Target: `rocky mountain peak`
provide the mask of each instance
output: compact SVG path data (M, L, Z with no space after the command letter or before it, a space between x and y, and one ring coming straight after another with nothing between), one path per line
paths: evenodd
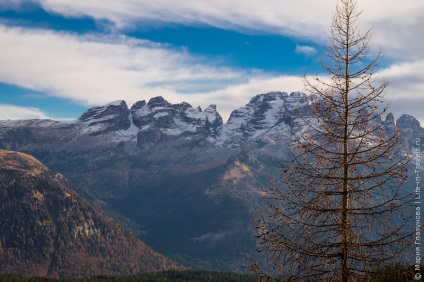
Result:
M212 113L216 113L217 111L217 106L214 104L212 104L208 106L204 111L205 112ZM201 109L199 106L199 110L201 111Z
M393 123L394 125L394 115L391 113L390 113L386 116L385 121L385 123Z
M405 114L404 114L397 119L396 124L399 127L404 129L408 128L419 131L420 125L419 121L412 116Z
M108 116L112 116L120 115L123 109L123 111L129 110L124 100L119 100L110 103L103 106L99 106L93 107L89 109L84 113L82 115L79 119L83 121L97 120Z
M420 126L420 125L419 121L412 116L405 114L398 118L396 122L396 126L401 129L402 135L402 142L403 146L407 151L411 151L414 146L415 142L416 139L421 137L420 136L424 131Z
M217 113L215 105L211 105L204 112L200 107L194 108L188 103L184 102L176 104L169 103L162 97L156 97L149 100L147 104L140 102L136 103L131 109L132 118L134 125L140 129L137 141L139 145L146 144L155 143L162 140L166 140L170 138L174 138L182 134L186 135L201 134L207 136L215 136L222 125L222 117Z
M170 105L163 97L159 96L157 97L151 98L147 104L150 108L161 107L165 107Z
M243 140L250 138L255 138L266 132L270 133L271 131L280 130L284 127L290 126L293 115L300 110L303 112L307 110L303 107L307 107L305 102L309 99L306 94L299 92L294 92L289 95L285 92L279 92L275 91L257 95L251 99L249 103L244 107L237 109L232 112L228 121L223 127L222 133L218 139L217 145L228 145L233 146Z
M120 130L127 130L130 126L129 114L130 112L125 101L120 100L101 106L93 107L87 110L78 120L86 125L84 133L87 133L91 135L96 135L105 132Z
M134 104L133 105L131 108L131 112L135 111L141 108L146 105L146 104L145 100L141 100L143 101L139 101Z
M285 92L273 91L267 93L259 94L253 97L248 104L249 105L257 105L268 102L278 100L283 100L290 96Z
M393 136L394 132L395 132L396 126L394 119L394 115L391 113L389 113L386 117L383 123L383 127L385 130L388 137Z

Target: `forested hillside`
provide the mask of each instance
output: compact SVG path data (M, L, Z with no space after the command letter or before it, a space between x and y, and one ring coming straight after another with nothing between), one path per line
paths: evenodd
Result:
M60 174L56 174L50 171L33 157L19 153L0 150L0 272L27 275L37 275L49 277L83 277L95 275L124 275L178 268L172 261L154 251L130 233L98 212L69 188L69 182Z

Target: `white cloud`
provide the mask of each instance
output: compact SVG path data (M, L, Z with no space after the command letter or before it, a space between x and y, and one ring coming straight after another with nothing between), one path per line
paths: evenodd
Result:
M295 49L295 52L301 54L302 54L306 56L310 56L318 52L317 51L314 47L309 46L305 46L297 45Z
M424 71L424 60L420 60L412 63L404 63L394 64L381 72L382 77L386 78L391 83L387 89L387 96L392 102L392 110L399 116L406 113L412 115L418 119L423 127L424 125L424 79L423 75Z
M249 31L262 31L298 37L323 42L327 39L325 35L327 31L337 0L243 0L212 0L208 1L190 0L181 1L169 0L107 0L97 1L75 0L33 0L49 11L71 17L89 16L97 20L108 20L117 28L133 28L148 21L153 21L157 23L174 23L190 25L204 24L222 28ZM379 0L371 1L359 0L358 4L359 8L364 11L361 21L365 29L374 26L376 39L383 47L387 56L404 57L408 54L414 56L423 56L420 48L424 43L424 37L420 36L423 32L424 22L424 1L410 0L403 0L401 6L397 0ZM7 0L6 3L23 4L28 0Z
M43 112L39 109L31 107L22 107L11 105L4 104L0 104L0 120L4 120L11 119L9 120L24 119L49 119L48 115Z
M312 36L325 28L319 25L324 22L316 20L322 17L326 20L330 17L334 0L323 0L318 2L307 0L286 0L282 1L270 0L247 0L243 1L231 0L200 1L196 0L175 1L171 0L104 0L95 2L83 0L66 0L62 1L50 0L34 0L41 4L46 10L72 17L87 15L99 20L106 19L113 22L117 28L128 28L133 26L136 22L149 21L185 24L189 25L196 24L204 24L227 29L236 29L270 31L280 34L280 33ZM315 15L318 6L322 11L319 18Z
M22 7L23 3L23 1L21 0L2 0L0 3L0 8L11 8L18 9Z
M19 28L11 28L0 25L0 44L2 48L0 55L0 82L7 83L46 93L49 95L73 100L88 106L104 104L114 100L124 99L131 106L134 102L156 96L162 96L172 103L187 101L195 106L200 105L204 108L213 103L218 105L221 115L226 119L232 110L244 105L254 95L272 90L297 91L302 86L301 79L296 77L275 77L257 71L250 72L232 69L232 68L207 64L204 58L191 56L187 52L171 50L159 44L122 37L96 37L92 35L79 36L42 30L30 30Z
M137 101L161 95L174 104L185 100L195 106L199 105L204 108L213 103L218 105L218 109L224 119L227 119L231 111L246 104L250 98L257 94L275 90L288 92L303 90L302 77L294 76L280 76L258 72L250 72L238 70L227 67L211 65L206 62L205 58L192 56L186 52L168 49L163 45L141 40L130 39L123 37L97 36L91 35L79 36L49 31L6 27L0 25L0 43L2 47L0 54L0 81L43 92L49 95L73 100L88 106L104 104L114 100L125 99L129 105ZM420 103L424 87L421 75L424 71L424 61L417 61L413 63L405 63L393 65L382 73L394 82L389 89L389 95L394 101L398 99L414 99ZM406 109L402 111L397 107L394 112L398 114L407 112L417 116L423 121L422 111Z
M165 46L146 41L128 39L124 37L80 36L37 30L10 28L0 25L0 43L2 47L0 54L0 81L48 93L49 95L76 100L85 105L96 105L123 98L130 104L139 100L161 95L171 102L187 101L205 107L210 103L218 104L219 110L224 116L228 116L230 110L245 104L253 95L272 90L290 91L303 89L301 79L297 77L278 77L268 74L245 71L210 64L205 58L190 56L189 50L179 51L169 49ZM98 20L108 20L117 28L136 28L138 24L148 21L193 25L205 24L223 28L250 31L261 31L298 37L322 42L327 39L325 35L336 0L315 1L311 0L246 0L206 1L188 0L184 1L164 0L104 0L95 2L83 0L32 0L39 3L47 10L70 17L90 16ZM404 0L401 5L395 0L377 0L373 1L358 1L359 7L365 11L361 20L365 29L374 26L374 43L380 43L386 56L397 61L392 67L386 69L383 74L393 81L388 93L395 100L417 100L420 104L424 91L424 85L420 81L424 68L423 38L424 16L424 1ZM300 45L296 51L306 53L314 51L307 46ZM6 0L7 5L24 4L26 0ZM420 116L416 109L412 114Z
M234 84L207 94L208 95L198 95L188 97L193 105L200 105L204 107L208 104L217 104L217 109L223 118L224 122L227 121L232 111L247 104L255 95L272 91L284 91L288 93L298 91L303 89L303 82L301 77L293 76L274 76L262 74L258 74L250 78L246 83L238 84Z
M247 80L247 73L224 67L208 65L203 62L205 58L197 58L184 53L170 50L161 45L145 41L128 39L124 37L112 37L78 36L42 30L30 30L0 26L0 44L2 48L0 55L0 81L47 93L53 96L71 99L85 105L95 105L109 102L113 100L125 99L130 103L156 96L162 95L173 102L179 102L184 93L195 93L199 85L209 85L208 91L221 88L231 84Z

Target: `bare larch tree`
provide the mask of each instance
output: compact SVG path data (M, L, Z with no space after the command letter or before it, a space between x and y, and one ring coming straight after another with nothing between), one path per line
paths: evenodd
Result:
M258 251L262 253L261 262L253 264L253 269L266 280L289 281L370 281L375 270L402 260L410 245L411 229L406 226L410 217L407 207L411 200L411 193L402 185L406 177L406 169L409 157L401 151L400 134L397 130L388 133L382 121L388 105L382 100L388 83L376 76L376 64L379 60L381 52L373 52L370 46L371 36L370 31L360 32L357 21L361 13L354 0L340 0L335 11L330 29L331 39L322 65L330 78L305 78L305 84L311 98L309 113L298 118L292 146L293 160L289 165L282 165L284 183L270 188L266 206L261 212L257 223Z

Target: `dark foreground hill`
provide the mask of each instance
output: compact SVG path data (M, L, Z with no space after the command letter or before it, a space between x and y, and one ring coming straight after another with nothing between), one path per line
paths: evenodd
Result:
M69 188L69 182L60 174L51 172L37 160L31 156L22 153L0 150L0 272L51 277L84 277L96 275L124 275L178 268L172 261L157 253L134 236L112 221L99 213Z

